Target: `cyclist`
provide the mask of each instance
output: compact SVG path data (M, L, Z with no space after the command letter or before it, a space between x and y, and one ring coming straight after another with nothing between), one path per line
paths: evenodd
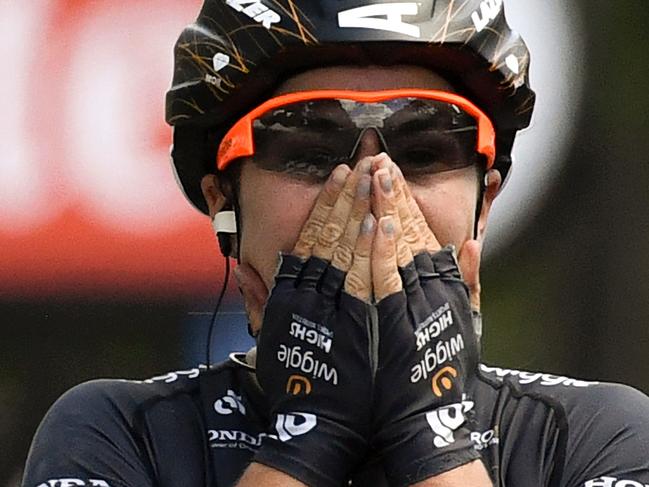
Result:
M70 390L49 411L34 439L24 479L24 486L102 486L351 485L636 487L649 485L649 400L633 388L479 365L481 323L479 274L480 246L492 204L511 166L511 150L516 132L529 124L535 98L527 79L529 56L525 43L507 25L501 0L423 0L418 2L206 0L197 20L183 32L177 44L173 86L167 97L167 119L174 127L173 159L178 179L190 202L211 216L223 253L239 260L235 271L258 347L215 367L176 372L144 381L93 381Z

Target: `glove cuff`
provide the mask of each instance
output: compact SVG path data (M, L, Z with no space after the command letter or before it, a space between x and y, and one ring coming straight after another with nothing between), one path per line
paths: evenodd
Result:
M270 435L264 439L262 446L255 455L254 462L262 464L283 472L292 477L312 487L339 487L344 484L350 474L358 465L363 458L366 447L366 441L354 432L334 422L318 417L311 431L299 432L287 427L289 414L278 414L276 422L277 435Z
M398 458L396 466L393 461L387 460L383 463L389 483L389 485L396 487L406 487L460 467L473 461L481 457L473 448L469 449L459 449L459 451L449 451L439 455L434 455L427 458L421 458L406 465L400 462L409 460L411 459Z
M377 440L380 445L387 445L382 450L383 465L391 486L407 486L454 469L479 458L479 454L475 449L470 437L470 432L466 426L452 425L445 420L444 413L445 407L434 411L421 414L385 429Z

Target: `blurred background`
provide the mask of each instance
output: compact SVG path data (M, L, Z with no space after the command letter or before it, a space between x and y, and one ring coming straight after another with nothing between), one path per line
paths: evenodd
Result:
M74 384L96 377L144 378L205 361L205 340L213 306L223 280L223 267L207 219L191 208L176 188L167 158L171 132L163 121L163 97L172 76L172 45L181 28L195 17L201 0L133 0L127 3L104 0L0 0L0 53L5 73L1 76L0 159L0 487L18 485L32 435L53 400ZM538 370L582 378L624 382L649 392L649 170L649 39L649 4L644 0L605 1L517 0L507 5L510 22L526 37L532 52L532 82L539 95L534 125L519 139L513 176L496 204L482 276L485 323L485 361L502 367ZM232 282L215 332L213 361L250 346L238 292Z

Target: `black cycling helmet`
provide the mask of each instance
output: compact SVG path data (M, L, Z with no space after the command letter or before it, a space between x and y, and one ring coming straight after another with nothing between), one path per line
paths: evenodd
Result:
M216 171L216 152L223 135L240 117L260 103L286 78L312 68L336 65L381 65L410 64L430 68L444 76L462 93L483 109L495 124L497 135L497 153L495 167L506 177L511 165L511 152L516 132L529 125L535 99L528 80L529 52L521 37L509 28L504 13L503 0L420 0L416 1L349 0L205 0L196 22L185 28L175 46L175 66L172 86L166 96L166 121L174 127L173 163L179 184L191 202L204 213L208 211L200 187L200 181L205 174Z

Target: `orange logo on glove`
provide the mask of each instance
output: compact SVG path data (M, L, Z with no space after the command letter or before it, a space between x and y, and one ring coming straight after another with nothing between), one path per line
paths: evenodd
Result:
M438 397L442 397L446 391L450 391L453 387L453 382L452 378L456 378L458 374L457 370L452 367L448 366L442 369L433 376L432 381L432 390L434 394Z
M310 381L306 377L299 375L291 375L287 381L286 390L287 393L293 395L299 395L303 393L306 395L310 395L312 388Z

